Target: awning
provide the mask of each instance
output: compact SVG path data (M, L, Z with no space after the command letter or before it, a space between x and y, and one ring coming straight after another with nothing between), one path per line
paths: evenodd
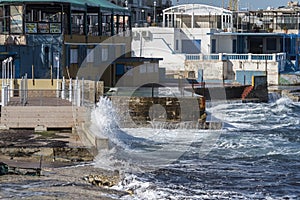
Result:
M39 4L46 3L56 3L60 4L62 3L80 6L87 6L96 7L100 7L100 9L104 9L107 10L120 12L125 13L130 13L127 8L122 7L107 1L108 0L0 0L0 4L7 4L26 3L41 3Z

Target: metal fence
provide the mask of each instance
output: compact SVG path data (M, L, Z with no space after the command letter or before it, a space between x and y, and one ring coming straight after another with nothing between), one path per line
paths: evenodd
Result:
M9 85L2 85L1 101L2 99L1 105L4 106L43 106L81 106L89 104L94 104L99 97L99 96L103 95L103 84L99 84L100 82L91 81L82 79L80 81L77 77L75 80L70 79L66 81L64 77L61 79L57 79L57 89L33 89L28 87L28 83L29 81L26 74L19 82L18 86L9 87ZM13 82L17 82L15 79Z

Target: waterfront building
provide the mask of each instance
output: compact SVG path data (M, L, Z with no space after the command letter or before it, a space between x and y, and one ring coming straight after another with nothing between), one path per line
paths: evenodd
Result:
M20 78L26 74L29 79L45 78L49 79L65 77L75 79L82 66L94 66L95 73L89 70L86 74L80 74L86 78L96 80L103 80L106 86L113 86L124 73L133 67L144 64L157 66L159 59L131 58L131 15L128 9L117 5L105 0L65 1L58 1L40 0L36 1L28 0L22 1L0 0L0 55L2 60L10 56L14 57L15 78ZM104 68L106 72L101 72L102 77L98 77L100 68Z
M161 64L162 67L166 67L167 73L174 76L180 74L185 77L198 79L198 81L232 83L250 84L253 75L267 75L269 84L295 84L300 81L296 73L299 69L298 59L299 61L299 37L298 33L299 23L299 8L258 11L232 11L218 7L201 4L184 4L165 9L163 12L163 20L162 27L133 28L133 49L136 49L135 54L141 56L151 56L155 57L161 55L164 59ZM285 26L290 28L288 32L283 30Z
M130 11L132 18L131 23L132 21L132 26L138 27L139 26L148 26L152 24L153 25L161 25L162 19L162 14L164 9L168 8L172 5L172 1L170 0L111 0L111 2L124 7L128 9Z

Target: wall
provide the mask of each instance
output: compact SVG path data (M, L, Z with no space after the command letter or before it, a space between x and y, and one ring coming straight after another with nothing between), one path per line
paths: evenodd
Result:
M172 97L137 97L115 96L111 96L112 103L118 114L120 125L122 127L135 127L139 125L150 125L149 121L175 122L192 121L198 122L204 113L205 109L205 101L203 97L199 98L187 97L180 98ZM195 107L196 104L200 107Z
M195 71L196 76L198 77L195 78L199 78L198 75L197 76L199 69L201 69L203 70L203 79L207 81L208 80L223 80L223 68L227 67L225 66L223 61L187 61L185 62L186 68L184 68L188 71Z
M267 67L268 85L279 85L279 78L278 63L275 61L259 61L251 60L253 61L243 60L231 60L227 61L207 60L187 60L185 63L185 69L189 71L194 70L197 76L199 68L204 70L204 80L223 80L223 73L226 80L236 81L242 79L236 77L238 71L246 71L250 72L251 71L258 72L261 74L265 74Z

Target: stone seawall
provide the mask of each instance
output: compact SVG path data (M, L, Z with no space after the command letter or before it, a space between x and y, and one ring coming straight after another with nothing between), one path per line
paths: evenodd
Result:
M152 121L167 122L174 123L191 121L198 122L205 122L205 99L202 97L140 97L112 96L110 98L117 113L119 118L120 126L123 127L135 127L141 125L150 125Z

